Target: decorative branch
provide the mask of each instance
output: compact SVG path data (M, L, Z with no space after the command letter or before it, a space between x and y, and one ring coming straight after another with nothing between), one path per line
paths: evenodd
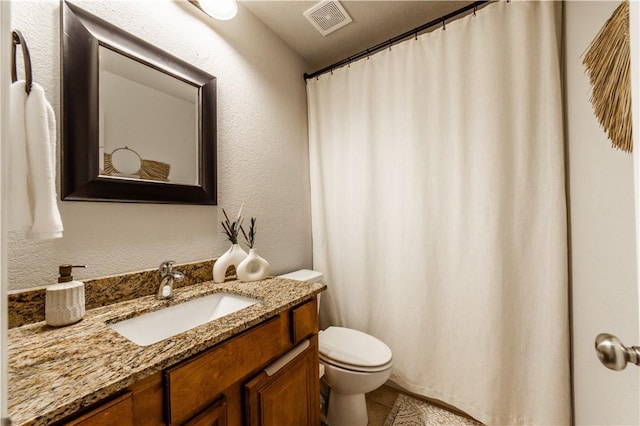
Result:
M240 228L244 237L247 242L247 246L251 249L254 248L255 238L255 236L257 232L256 219L255 217L251 217L250 222L250 227L248 236L242 227Z
M232 222L224 209L222 209L225 219L225 220L221 222L223 228L223 232L227 237L228 240L234 244L238 244L238 235L242 227L243 219L241 215L243 204L240 209L236 220Z

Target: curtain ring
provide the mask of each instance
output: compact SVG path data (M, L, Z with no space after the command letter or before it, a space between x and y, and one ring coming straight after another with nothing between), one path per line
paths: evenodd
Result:
M477 6L474 6L473 13L474 18L476 16Z
M392 47L392 43L390 39L388 43L389 43L389 51L393 50L391 49Z
M369 51L369 49L366 49L367 56L367 60L369 60L370 56Z
M330 74L333 75L333 67L330 71Z
M415 39L417 42L418 38L418 31L416 31L415 34Z
M442 29L445 30L446 30L446 22L443 18L442 25Z

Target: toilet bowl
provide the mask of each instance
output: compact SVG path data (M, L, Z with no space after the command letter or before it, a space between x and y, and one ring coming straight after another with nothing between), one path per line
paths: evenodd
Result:
M340 327L329 327L319 334L320 362L325 368L325 379L330 388L327 418L329 426L366 426L368 422L365 394L374 390L384 384L390 375L392 363L392 353L386 344L374 337L356 330Z
M327 416L326 421L329 426L366 426L368 422L365 394L376 389L386 382L390 375L392 364L392 353L388 346L377 338L357 330L341 327L332 326L319 333L319 352L320 364L324 366L325 378L330 390ZM296 280L315 282L321 281L323 277L321 273L310 270L299 270L279 277Z

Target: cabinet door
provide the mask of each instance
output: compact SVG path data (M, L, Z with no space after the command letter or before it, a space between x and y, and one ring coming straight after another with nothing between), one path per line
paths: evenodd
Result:
M133 426L133 418L132 399L131 392L129 392L101 405L95 408L81 416L73 420L62 423L66 426L111 426L116 425L129 426Z
M211 405L202 412L184 424L184 426L227 426L227 410L226 399L223 397Z
M320 425L319 416L319 384L317 335L306 341L309 345L291 359L290 353L285 355L245 385L247 421L249 426L316 425ZM300 345L291 351L293 352L300 348Z
M151 376L136 383L128 388L132 391L133 409L133 424L136 426L165 426L163 415L163 393L162 374L159 372Z

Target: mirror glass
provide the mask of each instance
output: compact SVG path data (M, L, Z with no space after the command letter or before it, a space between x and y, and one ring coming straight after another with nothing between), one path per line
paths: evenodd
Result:
M150 67L103 46L99 46L99 146L100 176L121 179L147 180L192 185L199 184L198 167L198 87Z
M69 201L96 201L197 204L216 204L216 79L211 75L145 41L139 39L107 22L68 2L64 2L62 41L62 199Z

